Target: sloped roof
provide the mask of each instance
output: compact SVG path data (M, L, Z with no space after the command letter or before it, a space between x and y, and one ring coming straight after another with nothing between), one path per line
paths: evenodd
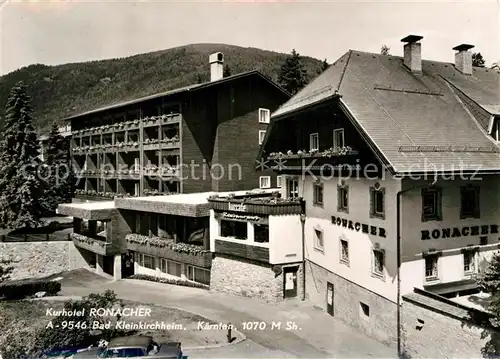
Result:
M500 74L494 70L475 69L472 76L462 75L453 64L422 60L422 75L413 73L406 68L401 57L353 51L349 51L320 76L271 115L274 120L290 115L296 111L331 98L336 90L341 97L340 103L355 125L370 141L372 146L379 152L392 171L398 173L438 171L500 170L500 149L481 124L464 105L453 86L459 89L485 109L491 110L500 107ZM331 86L328 91L320 91L327 86Z
M185 92L193 91L210 87L249 76L258 76L264 79L277 88L289 96L289 93L279 85L266 76L258 70L249 71L225 77L219 80L206 82L198 84L194 84L187 86L139 98L110 105L93 110L71 116L63 119L65 121L74 119L88 115L95 114L104 111L115 109L126 106L158 98L165 97Z

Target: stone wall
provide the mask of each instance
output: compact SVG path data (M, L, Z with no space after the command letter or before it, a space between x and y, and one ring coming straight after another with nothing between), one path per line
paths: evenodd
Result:
M210 289L215 291L248 297L262 299L271 302L275 302L283 300L283 272L277 275L273 270L272 266L237 258L231 258L227 256L218 255L212 261ZM301 297L301 270L297 275L298 294L297 298Z
M397 308L396 304L379 295L341 277L307 260L306 263L306 299L316 306L326 311L327 309L327 282L332 283L334 288L333 309L333 315L359 330L369 336L391 347L396 348L397 344ZM369 315L365 314L361 307L361 303L366 304L369 308Z
M426 298L426 306L404 300L402 307L403 341L404 349L410 357L415 358L482 358L481 350L490 339L490 335L483 339L481 335L485 330L466 319L469 315L467 310L461 310L454 305L447 305L442 302L434 302ZM427 305L434 307L430 309Z
M14 271L12 272L11 279L19 279L33 277L42 277L54 274L63 271L81 268L90 268L88 264L88 254L75 247L73 242L30 242L0 243L0 258L13 261L10 265L14 267Z

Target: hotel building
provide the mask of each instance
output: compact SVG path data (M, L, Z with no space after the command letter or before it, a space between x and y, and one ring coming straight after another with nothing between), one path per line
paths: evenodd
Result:
M211 81L181 88L79 114L66 119L72 128L71 156L79 178L75 203L60 205L59 213L75 217L74 243L86 253L90 263L100 272L119 278L123 275L155 273L173 277L200 278L199 282L208 284L211 259L208 240L209 222L208 196L216 192L240 191L260 187L266 189L274 185L277 176L270 170L260 173L255 170L255 161L266 132L271 113L290 97L282 88L256 70L223 78L223 53L210 54ZM193 266L202 274L195 275Z
M450 299L479 291L471 276L481 270L499 246L500 190L500 131L500 75L498 71L472 67L471 45L455 46L455 63L421 60L421 36L410 35L404 38L404 57L349 51L327 70L273 113L260 156L268 160L267 165L277 170L283 200L299 197L305 201L304 245L305 261L305 296L307 300L382 342L401 347L401 299L418 288ZM300 243L300 218L290 217L290 223L274 229L277 238L285 237L291 251ZM236 245L258 245L250 239L230 240L234 252L242 251ZM221 233L217 231L212 251L225 251L226 243L219 243ZM271 237L269 243L280 241Z

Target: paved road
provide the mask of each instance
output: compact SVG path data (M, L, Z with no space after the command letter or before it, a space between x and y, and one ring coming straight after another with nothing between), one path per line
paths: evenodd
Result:
M234 324L247 338L244 342L229 346L205 350L192 350L186 353L191 358L368 358L396 358L395 351L361 334L351 327L306 303L299 302L288 302L273 304L191 288L134 280L109 281L88 272L84 273L77 273L62 278L63 289L60 295L86 295L92 292L102 292L107 289L113 289L120 298L154 304L181 308L201 315L217 322ZM244 324L249 322L265 323L265 328L253 330L243 328ZM272 328L272 322L281 324L281 329ZM287 323L294 327L286 331Z

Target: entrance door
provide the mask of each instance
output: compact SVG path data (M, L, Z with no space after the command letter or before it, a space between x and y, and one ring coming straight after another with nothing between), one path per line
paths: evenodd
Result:
M130 251L126 252L121 255L122 259L122 277L125 278L129 277L133 275L134 275L134 252Z
M332 316L334 316L334 286L332 283L328 282L327 283L327 312Z
M289 298L296 297L297 295L297 275L298 267L284 267L283 269L284 287L283 292L284 290L284 298Z

